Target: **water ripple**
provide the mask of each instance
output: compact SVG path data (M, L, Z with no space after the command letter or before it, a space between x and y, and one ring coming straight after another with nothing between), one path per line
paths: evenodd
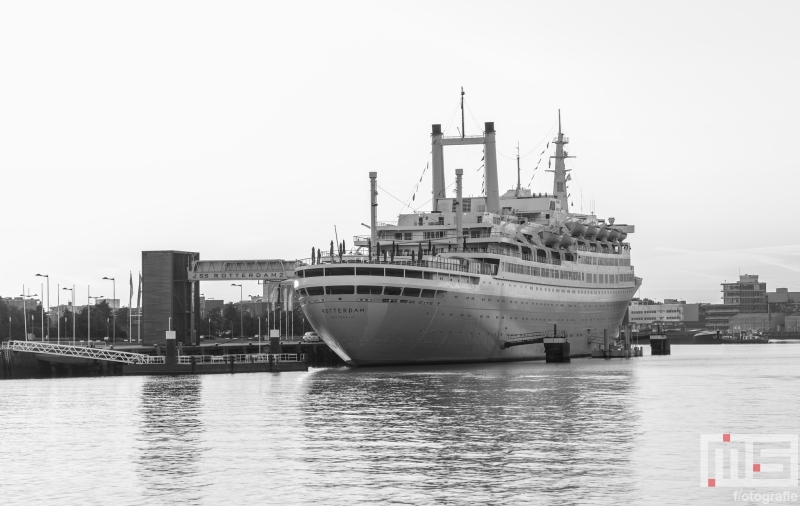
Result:
M698 435L723 432L796 433L799 408L792 395L800 385L796 368L800 347L771 345L756 347L674 347L672 357L645 357L632 360L577 360L569 364L532 363L318 370L304 373L221 375L217 376L82 378L0 381L0 454L2 458L0 489L3 504L317 504L730 504L730 492L698 487Z

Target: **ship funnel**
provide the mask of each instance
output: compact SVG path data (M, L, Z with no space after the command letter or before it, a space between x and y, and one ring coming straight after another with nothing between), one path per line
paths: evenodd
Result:
M462 246L463 238L463 222L462 224L463 216L462 183L463 169L456 169L456 195L455 211L456 233L456 251L459 251Z
M484 144L485 158L485 180L487 211L496 214L500 214L500 205L498 179L497 173L496 148L494 122L485 122Z
M370 183L371 209L370 215L371 243L371 248L376 248L377 242L377 233L376 229L377 221L377 172L369 172ZM372 254L370 251L370 259Z
M433 124L431 137L432 145L432 167L433 189L432 210L437 211L438 199L446 197L445 188L444 168L443 157L443 145L442 140L443 136L440 124Z
M483 136L475 136L443 137L440 124L433 124L431 136L432 150L432 164L433 212L438 211L438 200L446 198L443 155L443 146L484 144L485 187L486 193L487 211L496 214L500 214L500 206L495 139L494 122L486 122Z

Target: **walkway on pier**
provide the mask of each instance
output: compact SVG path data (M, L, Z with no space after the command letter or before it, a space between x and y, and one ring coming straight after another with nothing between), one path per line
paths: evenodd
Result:
M165 356L152 356L103 348L93 348L28 341L10 341L2 344L2 349L7 352L12 351L44 354L67 357L71 357L122 363L127 364L164 364Z

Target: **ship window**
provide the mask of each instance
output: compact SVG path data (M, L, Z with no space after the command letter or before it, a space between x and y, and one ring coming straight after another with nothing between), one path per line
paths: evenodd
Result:
M423 289L421 293L421 297L426 298L434 298L435 296L435 290L427 289Z
M400 295L402 291L402 287L398 287L387 286L384 290L384 295Z
M300 270L297 270L296 272L296 276L299 278L303 278L304 276L304 271Z
M421 290L422 289L416 288L409 288L407 287L403 289L403 296L412 297L419 297Z
M386 270L386 274L384 274L388 277L404 277L404 270L402 269L393 269L387 268Z
M447 291L439 290L437 290L436 293L436 298L441 299L442 299L447 295Z
M359 275L382 276L384 276L384 268L357 267L356 270L356 274Z
M404 233L404 240L412 240L412 233L408 232L406 233Z
M413 278L422 279L423 276L422 271L412 270L408 269L406 270L405 271L405 277L408 278Z
M355 273L354 267L337 267L335 268L326 268L326 276L333 276L354 275Z
M356 294L382 294L383 286L376 286L362 285L357 287Z
M424 273L423 271L424 279L431 280L435 279L435 277L436 273L427 271L425 271Z
M307 293L305 289L303 288L301 288L297 290L301 297L303 297L307 296Z
M336 285L332 286L327 286L326 291L327 295L346 294L353 294L355 290L354 291L354 286L350 285Z
M315 277L324 276L324 271L321 267L316 269L307 269L305 272L305 277Z
M318 286L314 287L307 287L307 289L306 290L309 296L315 296L324 295L324 287Z

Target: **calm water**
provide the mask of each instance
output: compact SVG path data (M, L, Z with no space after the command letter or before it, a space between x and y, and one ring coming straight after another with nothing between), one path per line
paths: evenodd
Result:
M610 361L583 359L567 364L532 363L388 368L314 370L308 373L252 374L192 377L130 377L0 381L0 504L338 504L371 503L444 504L474 503L513 504L731 504L733 489L699 487L699 435L703 433L800 433L800 345L772 344L744 346L673 346L673 356Z

